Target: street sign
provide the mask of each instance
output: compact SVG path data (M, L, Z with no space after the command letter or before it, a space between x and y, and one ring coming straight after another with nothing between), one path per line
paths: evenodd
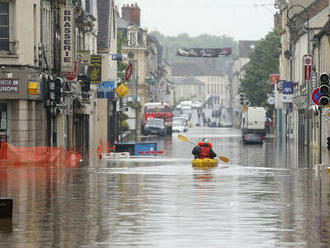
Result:
M273 105L275 104L275 97L274 96L270 96L269 98L268 96L267 102L268 104Z
M132 63L130 63L126 69L125 74L125 81L128 81L130 78L132 74L133 70Z
M320 89L318 88L314 90L312 94L312 101L315 103L313 104L320 105L321 105L320 101L321 95Z
M128 107L123 107L118 110L121 112L127 112L128 111Z

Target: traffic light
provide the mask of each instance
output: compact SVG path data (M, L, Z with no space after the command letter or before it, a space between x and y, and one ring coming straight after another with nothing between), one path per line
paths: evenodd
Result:
M330 137L327 137L327 149L330 150Z
M62 78L58 77L55 80L55 88L54 86L55 94L55 101L53 101L57 104L60 104L62 101Z
M326 73L322 73L320 76L320 91L321 95L320 102L321 105L325 106L329 104L329 75Z
M241 105L245 105L245 93L240 93L240 103Z

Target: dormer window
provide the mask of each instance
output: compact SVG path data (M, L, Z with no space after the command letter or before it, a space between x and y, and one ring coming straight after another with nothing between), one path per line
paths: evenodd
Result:
M128 46L131 47L138 47L138 32L134 30L130 31L128 31L127 36L128 42Z

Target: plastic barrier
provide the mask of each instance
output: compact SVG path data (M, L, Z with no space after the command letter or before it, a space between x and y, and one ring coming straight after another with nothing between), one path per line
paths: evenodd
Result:
M81 156L73 150L68 151L60 147L48 147L44 146L40 147L20 147L9 144L4 141L1 143L0 152L0 168L9 167L78 167L80 163Z

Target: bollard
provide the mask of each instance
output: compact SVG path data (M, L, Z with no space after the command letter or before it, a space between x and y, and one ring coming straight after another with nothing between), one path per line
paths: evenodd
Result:
M13 206L13 200L11 199L0 199L0 219L5 218L12 218Z

